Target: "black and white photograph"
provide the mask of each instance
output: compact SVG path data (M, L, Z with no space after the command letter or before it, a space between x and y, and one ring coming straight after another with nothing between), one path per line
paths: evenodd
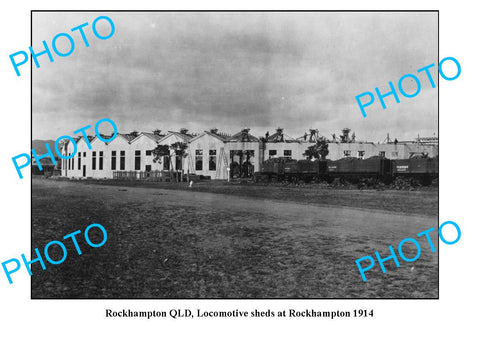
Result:
M142 11L138 12L36 11L32 13L32 49L42 51L41 41L67 31L74 43L61 34L50 48L54 63L46 53L37 57L40 67L32 66L32 148L41 156L53 152L40 160L42 170L34 166L38 161L32 157L32 260L38 244L41 254L50 240L61 240L65 248L53 243L48 250L49 258L62 264L32 264L31 295L33 299L169 299L437 299L439 295L439 269L437 236L416 235L439 224L438 72L417 71L439 61L438 11ZM88 234L83 232L92 223L104 226L90 229Z
M477 106L480 49L475 45L479 11L467 1L443 2L428 0L315 2L310 0L221 2L217 0L167 2L142 0L131 3L99 0L74 3L28 0L0 5L1 58L0 77L4 123L0 153L2 192L0 240L0 316L3 339L234 339L404 339L408 337L466 339L474 337L478 313L478 207Z

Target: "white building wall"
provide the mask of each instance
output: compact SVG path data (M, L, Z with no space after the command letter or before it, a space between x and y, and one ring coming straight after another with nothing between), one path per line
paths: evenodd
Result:
M406 144L404 150L404 158L408 158L409 157L411 153L427 153L429 157L435 157L439 155L439 151L438 146L429 145L413 144Z
M240 156L234 156L232 160L231 153L233 151L237 151L241 150L245 151L250 150L254 152L253 156L249 160L253 167L253 171L259 171L260 161L260 142L241 142L235 141L237 142L225 142L225 154L228 160L229 168L232 162L240 163ZM242 164L247 161L245 154L242 158Z
M359 152L363 152L363 158L365 159L374 156L378 156L380 151L384 151L386 157L391 158L393 149L386 144L360 143L329 143L329 153L327 157L328 159L335 160L340 159L346 157L352 157L361 158ZM398 149L397 145L394 149Z
M153 150L158 145L170 145L176 142L187 143L188 147L186 151L188 157L182 158L182 169L186 172L209 176L213 179L227 179L227 173L223 156L227 159L228 168L231 162L230 152L238 150L254 150L254 156L249 160L254 167L254 171L258 171L262 156L260 152L261 148L260 142L226 142L209 134L205 133L198 137L193 138L190 142L178 135L172 133L161 139L158 143L148 136L140 134L137 138L130 142L124 137L119 134L111 143L105 143L96 138L90 142L92 149L88 148L86 141L82 138L78 140L76 155L70 160L60 160L62 164L61 174L66 177L73 178L87 177L96 178L113 178L113 171L146 171L146 165L151 166L151 171L164 169L164 161L157 163L153 162L153 154L147 156L147 150ZM386 144L362 143L329 143L329 150L328 159L335 160L345 157L345 151L350 151L350 157L359 157L359 150L364 152L363 158L377 156L383 151L386 157L392 159L401 158L409 158L411 153L427 153L430 158L438 155L438 146L432 145L393 143ZM277 150L276 157L285 157L284 150L291 150L291 159L304 159L303 153L313 143L303 142L289 142L265 143L264 160L269 159L269 150ZM209 150L216 150L216 168L221 170L209 170ZM195 170L196 150L203 150L202 170ZM73 153L74 149L72 143L68 143L62 149L62 154L67 155ZM135 169L135 154L136 150L140 151L140 169ZM120 168L121 151L125 151L125 169ZM176 163L174 157L173 150L171 150L172 162L169 166L172 170L176 170ZM112 151L116 151L116 170L112 169ZM103 152L103 169L99 169L99 160L100 152ZM96 155L96 167L92 170L92 157L94 151ZM81 154L81 163L79 168L79 154ZM235 161L239 161L238 156Z
M107 168L104 168L104 174L109 178L113 178L113 171L133 171L133 163L132 158L134 158L131 144L129 143L127 139L121 136L117 136L115 139L106 146ZM123 150L125 153L125 166L122 170L120 166L121 160L121 153ZM116 151L115 169L112 169L112 151ZM95 173L91 173L91 177L95 177L100 176Z
M359 157L359 151L363 151L364 155L363 158L367 158L380 155L380 153L384 153L384 156L390 159L406 159L410 157L411 152L426 152L431 157L438 155L438 146L431 146L412 144L397 144L391 143L387 144L361 143L329 143L329 153L327 158L333 160L339 159L345 157L345 151L350 151L350 157Z
M72 178L73 177L77 178L82 176L83 170L83 166L87 164L87 170L89 166L88 159L90 150L89 150L85 141L82 137L81 139L76 142L77 148L75 156L70 160L62 160L62 168L61 172L63 176ZM72 154L74 151L74 145L69 142L64 150L63 154L66 155ZM81 157L80 170L78 166L79 160L79 153L81 153ZM86 156L85 158L84 153Z
M315 143L303 142L266 142L265 145L265 160L274 157L290 157L297 160L304 159L306 158L303 155L309 146ZM275 150L277 154L274 156L270 156L270 151ZM287 150L291 151L291 156L289 156L284 152Z
M166 145L170 146L175 143L177 142L186 143L187 143L188 146L188 140L178 136L178 135L171 133L167 135L163 138L164 139L159 140L158 145ZM170 150L170 160L169 168L172 170L181 170L181 169L177 169L175 156L174 151L175 150ZM188 170L188 162L187 164L188 158L188 154L187 157L182 159L182 168L185 172ZM167 161L165 156L163 158L161 166L161 169L164 169L164 163ZM187 153L188 151L188 147L186 151Z
M226 150L226 143L222 140L206 133L205 133L195 138L189 143L189 147L187 150L188 155L185 161L185 168L190 172L198 175L211 176L212 179L227 179L227 168L229 164L229 151ZM201 149L202 153L202 169L197 171L197 158L196 151ZM215 150L215 170L210 170L210 150Z
M86 171L87 177L98 178L113 178L112 172L110 169L110 164L109 149L107 144L97 138L90 142L92 147L92 149L87 154L87 161L88 165ZM100 153L103 153L103 162L102 169L100 169ZM93 156L95 153L95 162L93 160ZM95 164L95 170L93 167L94 162Z
M85 140L86 139L81 138L77 143L78 150L76 158L77 158L76 163L76 170L71 175L76 178L89 176L88 175L90 167L91 169L90 160L91 162L90 152L91 152ZM80 169L78 169L78 165L79 153L81 153ZM85 171L86 176L84 176L84 169Z
M69 164L67 159L62 166L62 176L78 178L82 177L101 178L113 178L113 171L111 167L111 151L114 150L118 153L116 157L117 170L120 170L120 151L125 151L126 155L125 170L130 170L129 165L131 162L128 158L132 156L131 147L127 140L121 136L117 136L111 143L105 143L97 138L91 141L90 140L91 149L88 148L86 141L82 138L77 143L77 152L73 162L73 170L72 167L72 163ZM69 143L66 150L67 154L73 152L73 144ZM103 166L100 170L100 152L103 152ZM93 169L93 155L94 151L96 160L95 165L95 169ZM78 168L79 158L81 158L80 169ZM81 153L81 157L79 157L79 153Z
M163 170L162 164L156 163L153 162L154 156L153 154L147 155L147 151L151 151L157 147L157 143L149 137L145 135L141 135L130 143L131 156L129 159L128 163L132 170L141 171L146 171L148 165L150 166L152 171L157 170ZM140 169L135 169L135 158L136 160L135 152L140 151Z
M327 159L335 160L347 157L346 151L349 152L349 156L359 158L363 152L363 159L375 156L379 156L381 152L384 153L384 156L391 159L400 159L409 158L412 152L418 153L423 152L428 153L429 157L434 157L438 155L438 146L427 145L392 143L387 144L373 143L366 142L366 143L359 142L357 143L328 143L329 154L327 155ZM301 141L301 143L296 143L278 142L274 143L270 142L265 144L265 160L271 158L270 154L270 150L276 150L276 157L285 157L285 150L291 150L292 154L292 159L306 159L303 155L308 147L315 143Z

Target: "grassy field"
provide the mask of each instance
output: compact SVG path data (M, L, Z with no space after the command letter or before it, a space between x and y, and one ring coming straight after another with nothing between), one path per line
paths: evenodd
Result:
M374 298L438 298L438 253L430 253L427 242L421 241L422 255L416 262L407 264L401 260L400 269L387 262L388 273L383 274L377 266L366 274L369 281L363 283L354 260L367 255L373 256L376 249L386 257L388 244L396 247L401 240L431 227L437 227L438 191L382 191L338 190L315 187L232 185L221 183L198 183L191 191L184 184L162 183L149 188L134 184L125 186L34 179L32 191L32 244L42 251L45 244L52 240L61 240L63 236L76 230L84 230L91 223L101 223L108 230L108 241L102 248L91 248L78 236L83 255L78 256L71 242L65 241L68 251L67 261L57 266L49 264L44 272L37 263L33 265L32 298ZM52 247L51 256L57 260L60 256Z

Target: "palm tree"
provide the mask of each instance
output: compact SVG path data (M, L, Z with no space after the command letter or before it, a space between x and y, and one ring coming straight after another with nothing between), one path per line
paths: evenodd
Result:
M320 159L325 160L329 152L328 147L328 143L325 137L318 137L316 143L313 145L307 148L307 149L303 155L309 160L314 159Z
M186 157L187 157L187 155L186 150L188 146L186 143L182 142L176 142L172 144L171 143L170 149L172 149L173 150L176 157L176 161L178 159L180 159L180 167L182 167L182 159ZM178 171L177 172L177 182L178 180ZM183 171L183 169L180 169L181 170ZM175 169L178 170L180 170L179 169Z
M170 156L169 146L167 145L157 145L157 147L153 150L151 150L154 157L153 162L161 164L164 156Z

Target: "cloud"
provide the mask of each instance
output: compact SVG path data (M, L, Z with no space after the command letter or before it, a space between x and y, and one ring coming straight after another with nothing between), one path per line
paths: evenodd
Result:
M188 128L198 132L214 126L233 134L247 125L255 133L260 134L282 125L290 135L299 135L312 126L329 135L348 125L360 139L377 140L390 133L403 139L437 131L437 89L424 87L417 97L410 99L402 98L400 105L388 100L388 109L384 110L376 103L367 109L368 118L363 118L355 101L355 96L376 87L385 88L389 81L397 82L400 77L436 61L438 50L437 13L367 13L321 12L303 13L213 12L171 12L129 13L114 12L105 14L112 18L116 27L115 35L109 40L97 40L87 26L86 31L91 47L82 46L81 37L72 35L76 42L75 52L67 58L56 57L54 64L41 59L41 69L33 69L33 138L52 139L105 117L115 120L121 131ZM65 32L84 22L91 24L100 13L41 13L33 13L34 48L42 40L50 41L56 33Z

